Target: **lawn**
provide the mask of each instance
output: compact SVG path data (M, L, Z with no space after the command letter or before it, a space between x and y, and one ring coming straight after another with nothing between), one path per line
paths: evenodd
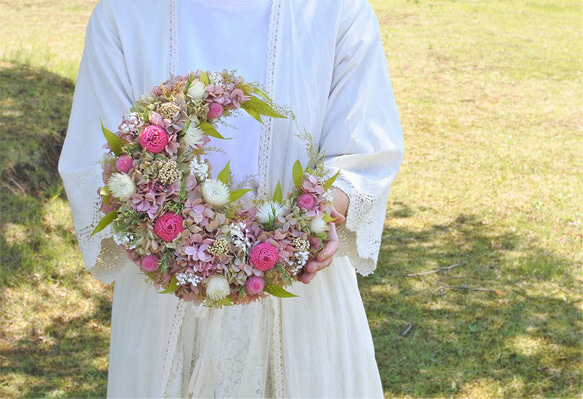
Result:
M433 397L480 398L583 397L582 357L583 337L583 150L583 6L580 1L372 0L378 18L405 135L406 153L402 169L392 188L377 273L359 280L375 343L385 394L389 398L418 398ZM86 23L96 0L0 0L0 10L6 23L0 24L0 185L0 312L0 397L104 397L106 389L111 288L97 282L84 272L66 200L55 168L66 127Z

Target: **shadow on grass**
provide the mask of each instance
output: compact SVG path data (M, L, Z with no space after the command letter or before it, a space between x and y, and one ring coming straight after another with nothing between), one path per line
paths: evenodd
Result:
M535 248L518 235L484 223L475 215L460 215L449 223L414 231L402 228L386 227L377 272L371 277L358 279L371 325L385 392L388 396L439 397L448 396L471 397L574 397L581 390L581 325L580 296L571 275L572 265L569 260L554 256ZM408 218L420 211L398 203L389 218ZM406 275L433 270L459 264L449 271L410 277Z
M0 151L2 158L0 165L0 213L0 309L6 318L0 322L0 397L39 397L53 395L75 397L104 397L107 377L106 364L109 336L108 326L111 312L109 294L104 290L100 291L97 283L88 282L89 277L83 273L75 237L57 169L57 164L67 125L74 88L72 81L42 69L14 63L2 63L0 71ZM79 297L86 301L85 310L80 306L67 306Z

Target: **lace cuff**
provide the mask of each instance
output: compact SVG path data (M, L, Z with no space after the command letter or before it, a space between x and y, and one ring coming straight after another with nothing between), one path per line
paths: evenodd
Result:
M115 280L123 266L130 261L125 253L116 245L111 237L111 226L92 236L91 234L103 216L100 210L101 199L96 189L102 185L101 174L101 168L98 164L89 168L74 170L60 170L73 215L77 239L81 250L86 269L92 273L95 278L105 283L110 284Z
M339 255L349 257L353 266L359 274L365 276L374 272L380 248L382 231L384 223L385 209L385 204L378 203L379 199L359 191L341 172L333 186L341 190L348 196L350 201L345 223L337 228L340 244Z

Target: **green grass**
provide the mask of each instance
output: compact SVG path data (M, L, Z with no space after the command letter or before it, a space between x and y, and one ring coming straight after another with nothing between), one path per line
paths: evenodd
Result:
M373 334L386 398L452 397L457 398L583 397L582 366L583 165L581 159L583 144L583 11L581 1L374 0L405 134L406 156L400 173L392 189L378 270L372 277L359 279ZM111 291L84 273L62 187L54 169L66 124L87 19L95 1L71 0L0 1L0 10L5 20L20 22L0 25L0 147L2 155L0 202L0 312L0 397L96 397L105 396ZM408 275L456 265L451 270L418 276Z

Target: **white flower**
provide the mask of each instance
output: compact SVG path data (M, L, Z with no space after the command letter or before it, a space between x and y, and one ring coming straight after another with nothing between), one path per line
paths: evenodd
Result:
M200 146L204 144L203 138L205 133L197 126L193 123L191 123L182 139L185 144L193 148L197 146Z
M218 180L214 179L208 179L202 184L201 188L201 192L204 200L208 203L217 207L221 207L229 203L229 198L230 194L229 189L224 183Z
M109 179L107 184L113 196L123 201L127 201L136 190L136 186L132 179L129 175L121 173L114 173Z
M224 277L220 275L214 275L207 280L206 285L206 291L207 295L211 300L215 301L219 301L226 297L230 294L230 286L228 280Z
M205 91L205 84L200 81L195 81L190 87L187 92L188 96L194 99L202 99L204 95Z
M285 208L279 202L275 201L267 201L260 206L257 213L257 218L260 223L269 223L276 220L285 210Z
M313 233L318 234L322 233L327 230L327 223L322 219L324 218L320 216L312 219L310 223L310 229Z
M194 158L191 162L189 166L190 166L190 171L191 175L195 176L199 182L205 181L208 177L208 173L209 167L207 163L203 162L199 162L198 159Z

